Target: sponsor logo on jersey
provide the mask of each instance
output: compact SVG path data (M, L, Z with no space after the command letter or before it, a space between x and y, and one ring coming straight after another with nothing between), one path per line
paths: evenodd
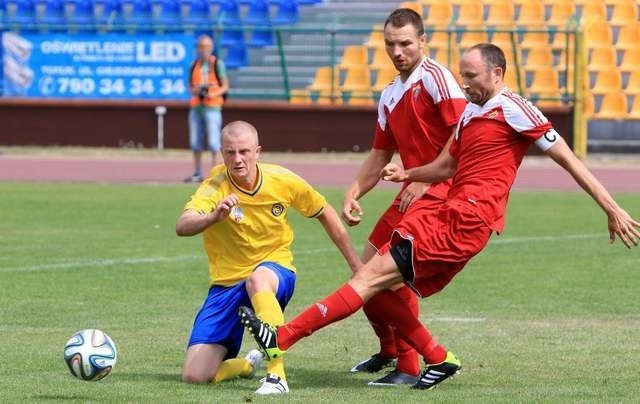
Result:
M284 208L283 204L278 202L278 203L273 204L271 209L271 213L276 217L280 216L284 211L285 208Z

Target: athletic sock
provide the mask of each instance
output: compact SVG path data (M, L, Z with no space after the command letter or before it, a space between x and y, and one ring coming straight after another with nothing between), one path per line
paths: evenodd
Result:
M338 321L349 316L357 311L364 303L362 299L350 285L347 283L322 300L314 304L292 320L277 329L278 347L283 350L286 350L302 338L310 335L317 330L330 324Z
M420 364L418 354L410 345L397 335L395 342L398 353L398 359L396 367L401 372L417 376L420 372ZM418 319L419 313L419 305L417 295L410 289L408 287L403 285L402 287L392 292L394 293L402 298L408 305L410 309L411 315Z
M228 380L235 378L239 376L249 376L253 370L251 365L249 361L244 358L234 358L223 361L218 368L217 372L213 380L214 383L219 383L223 381Z
M363 306L363 310L380 342L380 355L386 358L394 358L398 357L397 343L395 334L388 321L384 307L378 307L375 303L370 300Z
M446 352L445 348L438 344L428 331L415 315L408 315L411 311L409 304L397 294L389 290L385 290L373 297L370 301L375 299L377 304L386 307L388 317L395 328L398 335L421 355L427 364L434 364L441 363L446 357Z
M269 291L264 291L254 294L251 300L254 309L258 317L269 324L274 326L278 326L284 323L284 316L281 308L273 292ZM277 374L282 380L286 380L286 377L284 367L284 358L280 357L268 361L266 365L268 374Z

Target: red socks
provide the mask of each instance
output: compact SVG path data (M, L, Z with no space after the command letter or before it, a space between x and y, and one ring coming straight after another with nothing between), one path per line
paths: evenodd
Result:
M311 306L292 320L277 329L278 345L280 349L287 350L302 338L310 335L317 330L351 315L363 306L363 300L349 284L345 284L327 297ZM446 350L436 342L419 320L412 312L411 305L397 293L387 290L380 293L370 300L378 308L383 308L383 312L398 335L419 353L423 356L427 364L434 364L441 363L446 357Z
M413 375L418 375L420 371L420 366L418 356L415 350L403 340L399 336L392 326L384 299L377 299L374 297L364 305L364 311L368 318L376 334L380 340L380 354L387 358L398 357L397 369L402 372ZM405 286L393 292L401 297L407 304L412 315L417 317L419 312L418 298L415 293Z
M347 283L325 298L311 306L299 315L293 319L277 329L278 347L283 350L286 350L302 338L310 335L317 330L351 315L361 308L364 302L351 286Z
M380 355L386 358L394 358L398 357L398 350L396 346L396 338L394 330L390 326L389 322L384 315L384 310L381 310L376 304L375 297L363 305L363 310L380 342Z
M446 357L446 350L440 345L435 340L419 320L415 314L408 315L411 311L411 306L399 294L386 290L373 297L368 303L374 302L377 307L384 308L385 317L389 320L391 326L395 328L396 333L422 356L427 364L434 364L441 363Z

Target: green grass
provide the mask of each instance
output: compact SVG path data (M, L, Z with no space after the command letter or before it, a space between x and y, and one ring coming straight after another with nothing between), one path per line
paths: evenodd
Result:
M164 402L235 402L275 400L253 397L258 380L238 380L215 386L192 386L178 382L186 342L194 316L207 290L207 273L200 238L179 238L174 235L174 222L193 187L178 186L47 184L0 183L0 396L2 402L61 401ZM608 245L605 217L586 195L575 193L519 193L512 194L507 228L463 271L443 293L421 302L422 318L439 340L462 358L465 373L432 392L417 392L406 389L367 389L368 375L347 375L347 369L376 350L376 341L361 312L301 342L286 357L291 393L285 401L306 402L416 402L428 399L440 402L633 402L639 397L640 330L640 252ZM297 234L294 249L299 274L298 287L287 313L291 316L346 281L349 272L316 222L292 215ZM69 375L62 358L62 345L75 330L91 327L100 328L111 334L119 349L119 361L112 375L97 383L80 382ZM391 191L376 191L364 200L365 223L350 231L357 246L362 244L375 219L392 197ZM640 216L640 195L617 195L620 202L635 216ZM337 206L342 190L324 189L325 194ZM483 319L476 322L450 321L462 318ZM243 353L254 344L247 338Z

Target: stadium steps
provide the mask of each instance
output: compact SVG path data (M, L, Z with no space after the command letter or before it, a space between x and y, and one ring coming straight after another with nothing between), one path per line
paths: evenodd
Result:
M367 40L369 32L335 35L335 57L331 58L331 37L325 33L299 32L292 33L283 33L281 37L287 66L290 88L303 88L312 83L318 67L340 62L344 48L350 45L360 45ZM332 27L343 29L362 28L370 30L373 25L382 23L389 13L401 3L382 0L339 0L300 7L300 21L294 28L314 30ZM280 54L276 45L267 47L249 49L249 59L250 65L230 72L230 99L260 98L279 92L284 94L284 83L281 75Z
M588 152L627 153L640 153L640 120L627 119L613 120L593 119L588 122L588 130L589 134L588 143Z

